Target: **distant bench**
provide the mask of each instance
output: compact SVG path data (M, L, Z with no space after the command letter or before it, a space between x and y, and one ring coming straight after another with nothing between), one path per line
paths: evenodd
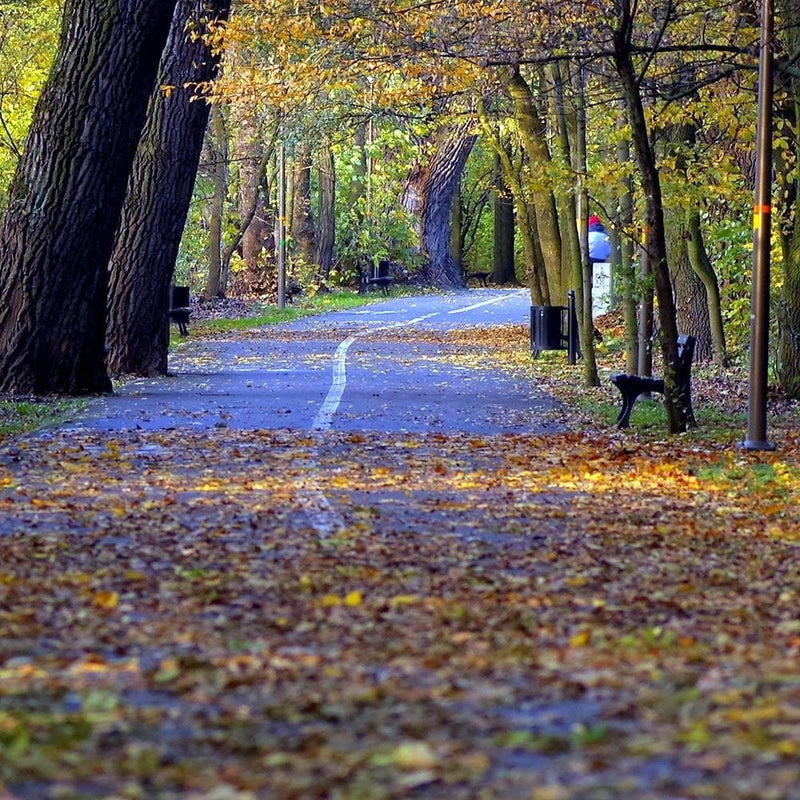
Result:
M491 271L471 271L466 274L466 282L468 283L470 279L474 279L480 281L484 287L488 287L488 279L492 276L493 272Z
M390 266L390 262L383 260L379 262L377 267L370 270L362 269L360 277L359 292L364 293L370 288L378 288L382 291L384 295L388 296L390 286L395 280L394 276L389 274Z
M170 293L170 306L168 314L171 321L175 322L178 326L180 335L184 336L188 336L188 324L191 316L190 297L190 288L187 286L172 286Z
M630 424L630 415L639 396L644 393L657 392L663 395L665 390L664 378L648 377L626 374L617 374L610 379L622 394L622 407L617 417L617 424L619 428L627 428ZM684 406L692 418L693 412L691 400L691 369L694 355L696 340L694 336L682 335L678 337L678 357L675 369L676 386Z

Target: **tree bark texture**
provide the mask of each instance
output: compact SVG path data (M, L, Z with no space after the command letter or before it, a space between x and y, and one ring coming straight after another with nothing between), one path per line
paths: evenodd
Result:
M0 391L16 394L59 394L76 395L107 392L112 389L105 365L107 271L128 177L176 3L162 0L66 0L61 38L56 60L36 108L25 152L10 188L8 208L0 226L0 247L5 265L0 278Z
M311 184L312 150L310 142L303 142L300 147L294 170L294 200L292 210L292 233L298 252L307 265L314 264L316 232L311 200Z
M688 248L688 233L685 215L680 211L668 215L667 221L669 262L673 281L676 305L676 320L680 333L693 335L696 339L694 359L697 361L709 359L712 353L711 336L706 290L701 280L693 269Z
M575 105L576 109L574 159L575 165L575 201L576 215L579 222L581 234L579 245L580 255L583 310L580 318L581 344L583 355L585 387L600 386L594 344L593 300L592 290L593 278L593 263L589 257L588 236L588 193L585 177L587 173L587 156L585 90L583 65L578 65L575 72L574 83Z
M228 163L227 128L222 110L215 105L211 110L210 118L205 140L205 150L209 176L212 188L212 193L205 211L206 223L208 231L207 257L208 261L208 273L203 298L208 301L224 296L225 288L222 251L223 245L223 220L228 187Z
M318 153L319 189L318 222L315 244L314 261L318 269L318 277L320 281L326 281L333 265L336 227L335 209L336 191L336 177L334 156L329 142L325 142Z
M780 386L791 398L800 399L800 215L795 207L791 226L784 237L784 275L782 296L778 309L778 322L779 326L777 375ZM798 197L796 159L800 149L800 130L797 125L800 120L800 78L795 77L789 82L793 111L794 123L792 127L795 137L794 145L795 157L789 164L789 176L784 180L789 186L789 196ZM779 33L785 49L788 62L795 63L800 49L800 32L796 24L783 25ZM777 7L780 16L785 20L797 20L800 15L800 0L779 0Z
M548 293L554 303L561 304L566 302L566 292L562 279L562 245L558 211L554 194L545 176L550 169L551 157L546 137L546 130L534 101L530 86L516 70L509 78L508 89L514 105L514 115L523 146L529 157L531 170L529 196L536 213L536 226L547 277Z
M458 188L463 170L477 137L469 133L467 126L445 132L438 137L434 154L425 168L419 171L417 191L420 199L421 243L423 253L427 259L427 274L431 285L440 288L463 288L465 284L464 277L452 256L450 233L451 210L454 196Z
M514 159L510 148L506 147L502 137L491 123L485 105L479 101L477 105L478 120L484 137L496 154L501 178L510 193L515 214L516 229L519 233L525 272L525 279L530 288L531 305L549 305L549 293L543 259L536 232L535 211L527 201L526 191L520 179L521 165L518 160Z
M687 253L693 270L704 287L707 306L707 314L709 327L711 356L719 367L724 368L728 360L723 318L721 296L718 278L705 248L699 211L694 210L689 213L687 225Z
M568 111L564 88L566 79L570 78L570 71L568 67L562 70L560 63L552 64L547 72L551 86L553 127L555 132L554 140L557 155L572 174L580 172L576 162L576 146L570 144L570 140L576 144L579 132L578 125L577 103ZM576 307L580 310L584 307L583 272L577 210L577 203L572 201L572 191L563 192L570 200L561 203L560 216L561 247L562 251L561 286L571 288L575 291Z
M209 13L217 20L227 19L231 0L179 0L176 6L169 37L162 58L158 85L151 96L146 124L141 137L132 169L110 266L109 314L107 339L109 350L107 362L110 374L163 375L167 371L169 288L190 202L209 113L209 105L201 99L193 100L196 84L211 80L217 72L218 58L210 53L203 40L193 35L203 30Z
M269 195L265 155L274 147L266 144L255 112L246 115L238 130L236 157L240 165L239 220L247 219L252 209L252 218L241 236L241 254L244 265L244 281L247 291L266 292L268 285L266 263L275 250L274 235L274 215L268 201Z
M516 283L515 260L515 228L514 203L505 186L502 182L494 196L493 203L493 282L500 284Z
M622 183L617 203L618 209L616 223L619 234L619 250L618 271L614 277L615 289L621 295L625 328L626 373L633 374L637 373L638 355L638 339L636 297L636 271L634 260L632 241L633 205L633 181L631 175L626 175ZM616 160L621 165L627 165L630 160L630 146L628 140L620 136L617 141L616 150ZM625 121L623 112L618 121L618 127L624 127Z

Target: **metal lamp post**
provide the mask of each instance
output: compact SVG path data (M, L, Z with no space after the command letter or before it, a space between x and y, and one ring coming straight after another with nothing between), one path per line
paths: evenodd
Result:
M286 180L285 146L282 141L279 148L278 203L278 250L277 303L279 309L285 309L286 305Z
M773 54L773 31L774 25L773 0L762 0L762 9L758 96L758 120L756 150L756 180L753 225L754 229L753 252L753 274L751 308L750 366L747 436L744 444L745 449L766 450L775 448L767 439L766 405L768 377L767 373L768 361L770 276L772 152Z

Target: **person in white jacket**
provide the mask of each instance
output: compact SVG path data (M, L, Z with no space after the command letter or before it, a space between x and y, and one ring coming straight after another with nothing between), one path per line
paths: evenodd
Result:
M600 262L607 262L610 256L610 243L608 235L598 216L593 214L588 221L588 237L589 259L592 264Z

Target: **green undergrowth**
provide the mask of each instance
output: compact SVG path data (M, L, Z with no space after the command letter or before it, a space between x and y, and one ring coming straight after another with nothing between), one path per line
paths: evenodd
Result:
M352 291L339 291L326 294L320 294L300 299L282 309L270 304L258 304L253 307L252 313L247 316L233 319L218 319L204 320L197 323L196 327L199 331L222 332L235 331L290 321L301 317L312 316L332 311L345 310L373 303L385 299L383 295L376 293L362 294Z
M72 398L54 398L55 399L15 400L0 400L0 439L25 433L44 426L64 421L78 410L85 404L84 400Z

